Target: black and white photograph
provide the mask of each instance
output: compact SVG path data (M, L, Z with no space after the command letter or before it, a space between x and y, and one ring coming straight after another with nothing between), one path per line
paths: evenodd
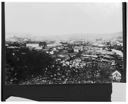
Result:
M19 3L13 2L6 2L5 5L5 57L5 84L8 85L29 85L64 84L83 84L106 83L126 83L126 72L124 58L124 48L123 23L122 3L65 3L30 3L32 2L27 3L23 2Z

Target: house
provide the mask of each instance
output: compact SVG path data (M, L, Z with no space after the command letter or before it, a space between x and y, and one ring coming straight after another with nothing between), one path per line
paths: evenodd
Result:
M49 48L54 47L61 46L61 43L57 42L55 42L47 44L48 49Z
M113 52L120 56L121 57L123 57L123 52L120 51L115 49L112 49L112 53Z
M82 46L76 46L73 48L74 52L76 52L83 51L84 47Z
M13 46L9 46L6 48L13 49L17 49L21 47Z
M105 45L101 43L96 42L92 44L94 45L92 46L101 48L105 47Z
M27 47L31 49L42 50L43 47L38 43L33 43L35 42L31 43L27 43L26 46Z
M114 58L112 56L105 54L107 55L103 55L104 60L105 59L112 60Z
M77 58L73 61L77 62L81 62L81 59L79 58Z
M121 78L121 73L120 72L116 70L116 72L115 70L112 74L112 80L118 82L120 82Z
M74 47L74 52L79 52L79 49L75 48Z
M51 51L48 53L53 54L54 54L54 51Z
M115 60L112 60L111 63L112 66L115 66L116 64Z
M29 47L34 48L39 47L39 44L37 43L28 43L27 42L26 47Z

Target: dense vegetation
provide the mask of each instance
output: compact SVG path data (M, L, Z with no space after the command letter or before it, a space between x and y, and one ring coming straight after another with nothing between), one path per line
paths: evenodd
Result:
M6 72L7 76L6 81L9 82L16 84L20 82L21 80L25 80L32 77L32 76L36 76L40 74L40 75L44 75L44 69L53 63L53 59L49 55L44 52L38 51L38 52L34 50L30 50L27 48L22 48L18 49L6 49Z

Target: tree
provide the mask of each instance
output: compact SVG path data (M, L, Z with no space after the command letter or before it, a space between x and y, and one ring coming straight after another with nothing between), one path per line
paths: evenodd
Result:
M47 47L47 43L45 42L41 42L40 41L39 46L42 46L42 48L46 48Z
M29 48L20 48L20 49L16 51L14 48L13 50L7 49L6 52L7 50L6 55L6 63L12 67L10 68L14 68L13 73L12 71L13 75L12 74L13 80L15 75L15 79L18 79L13 83L18 83L22 80L24 80L28 78L31 78L32 75L36 76L37 75L43 75L46 67L51 66L54 61L50 55L44 52L40 51L32 50L27 49Z

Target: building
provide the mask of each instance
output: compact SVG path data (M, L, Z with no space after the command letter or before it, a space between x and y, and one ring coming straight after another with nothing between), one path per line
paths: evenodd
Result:
M27 42L26 47L29 47L34 48L39 47L39 43L28 43Z
M62 44L58 42L55 42L47 44L48 49L49 48L61 46Z
M118 82L120 82L121 78L121 73L120 72L116 70L116 72L115 70L112 74L112 80Z
M33 49L33 48L37 50L41 50L43 47L38 43L27 43L26 46L27 47L31 49Z
M82 46L76 46L72 49L74 49L74 53L75 52L83 51L84 47Z
M123 52L120 51L115 49L112 49L112 53L113 52L120 56L121 57L123 57Z

